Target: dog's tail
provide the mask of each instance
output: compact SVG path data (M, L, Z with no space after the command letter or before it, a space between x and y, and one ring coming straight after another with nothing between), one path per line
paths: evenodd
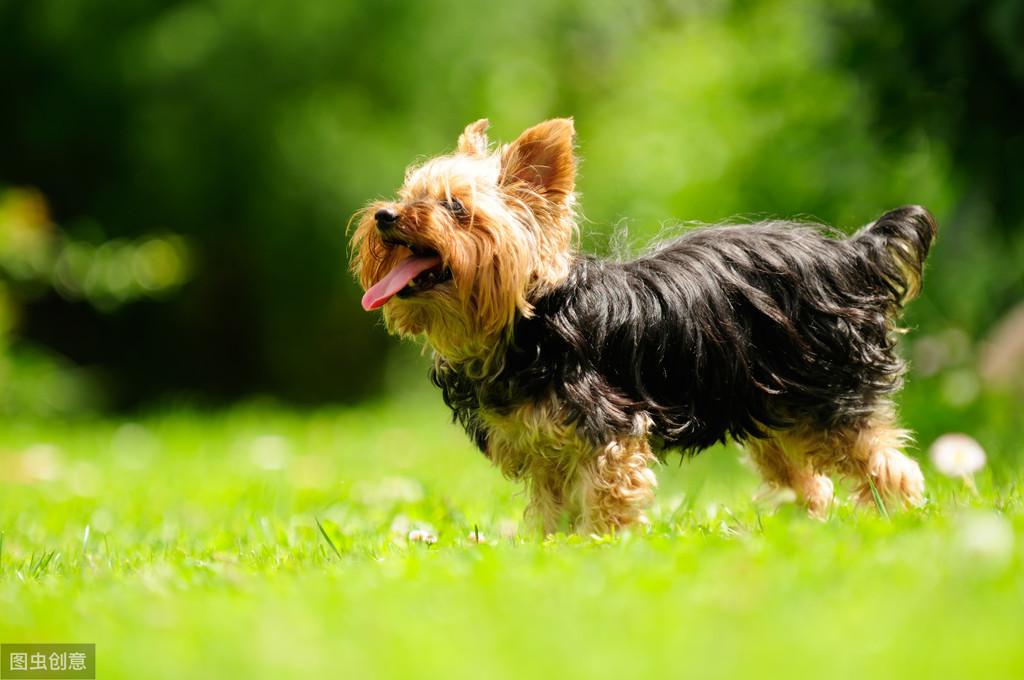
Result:
M894 300L901 306L918 295L920 291L924 263L937 233L937 225L931 214L921 206L910 205L887 212L874 222L862 228L851 239L852 244L860 251L869 267L875 271L892 294Z

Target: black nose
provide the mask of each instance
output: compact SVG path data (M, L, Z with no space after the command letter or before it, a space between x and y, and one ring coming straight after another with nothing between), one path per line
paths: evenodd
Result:
M385 229L394 226L398 219L398 214L390 209L384 208L377 211L374 216L378 229Z

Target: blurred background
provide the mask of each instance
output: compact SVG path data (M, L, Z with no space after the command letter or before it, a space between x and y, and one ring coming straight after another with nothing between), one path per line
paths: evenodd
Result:
M191 405L212 406L260 397L298 406L363 400L425 382L418 349L387 338L376 315L362 313L346 259L346 222L361 204L396 190L409 161L450 150L465 123L489 116L492 138L505 141L548 116L576 117L585 247L600 253L623 228L639 243L673 221L807 217L851 230L897 205L920 202L935 213L941 228L921 299L911 306L908 320L914 377L938 410L968 412L992 393L1012 394L1007 418L1018 418L1024 382L1024 31L1024 4L1015 0L780 1L640 0L635 2L524 0L513 3L404 2L91 0L0 1L0 413L67 416Z

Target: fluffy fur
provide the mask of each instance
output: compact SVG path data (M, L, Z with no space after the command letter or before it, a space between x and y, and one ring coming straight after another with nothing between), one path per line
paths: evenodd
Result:
M411 167L395 202L374 202L358 216L351 263L363 286L371 290L408 258L435 258L440 263L383 304L384 320L392 333L424 337L435 353L432 377L458 422L507 477L525 481L530 491L529 516L545 530L609 531L640 520L656 483L650 465L669 450L694 452L730 438L743 443L768 483L791 488L814 516L825 517L833 500L832 473L853 479L860 501L872 501L875 491L888 503L920 504L924 482L917 464L901 452L910 435L897 425L890 398L900 387L905 365L895 352L896 321L904 304L919 292L923 264L937 229L929 213L916 205L891 211L846 239L818 225L776 222L694 229L630 261L602 260L575 252L573 121L556 118L529 129L511 144L492 149L485 136L486 120L467 126L454 153Z

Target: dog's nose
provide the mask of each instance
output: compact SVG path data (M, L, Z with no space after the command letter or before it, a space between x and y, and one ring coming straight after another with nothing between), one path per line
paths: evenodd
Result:
M392 210L387 208L382 208L376 212L374 216L378 229L383 230L394 226L398 219L398 214Z

